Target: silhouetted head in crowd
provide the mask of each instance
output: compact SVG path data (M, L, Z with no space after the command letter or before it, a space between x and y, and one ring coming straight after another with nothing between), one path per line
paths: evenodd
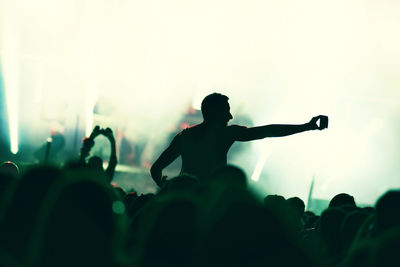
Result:
M125 233L124 228L124 215L121 209L116 208L118 203L120 203L118 196L112 188L100 182L96 182L96 176L89 179L90 174L81 174L78 173L60 182L57 188L58 194L53 194L52 205L47 204L48 209L46 210L48 218L46 223L46 227L40 228L42 232L37 242L43 245L41 264L37 266L115 266L116 255ZM56 263L62 260L62 264ZM73 182L67 182L73 179Z
M160 193L169 193L190 192L188 193L193 192L197 189L198 185L198 179L195 177L190 175L184 174L183 174L166 181L166 183L162 189L161 189Z
M223 125L227 125L228 121L232 119L233 117L230 112L230 107L228 102L229 98L226 96L218 93L214 93L209 95L204 98L201 104L201 111L205 122L219 124Z
M372 254L371 252L371 257L369 266L373 267L392 266L399 266L400 258L399 252L400 244L400 227L394 227L387 231L386 231L375 240L374 245L374 250Z
M320 231L321 235L327 246L329 255L331 261L336 262L340 259L342 251L342 244L340 235L341 227L344 218L346 214L345 211L339 208L328 208L321 214L320 221Z
M400 211L399 213L400 205L400 190L391 190L386 193L378 199L376 206L376 222L377 230L380 231L388 229L395 226L400 226Z
M267 195L264 199L264 205L268 207L270 206L272 207L276 207L286 205L284 197L279 195Z
M217 169L213 174L212 177L213 177L212 181L224 185L231 187L246 188L247 184L247 180L246 175L243 171L243 170L235 166L231 165L227 165Z
M43 204L45 197L51 190L52 185L63 177L63 171L57 168L48 166L37 166L25 172L20 181L13 190L13 192L7 200L5 200L8 204L5 210L1 211L3 217L0 223L0 243L3 249L7 250L9 254L16 258L21 259L25 256L28 246L28 239L32 231L36 224L39 211Z
M127 206L127 212L126 212L129 217L132 218L144 207L150 203L154 200L155 196L155 195L150 193L148 194L142 194L139 196L134 200L129 203L129 206Z
M283 218L287 219L290 217L288 213L288 206L286 201L284 197L280 195L267 195L264 199L264 207L269 211L271 211L275 213L279 216Z
M303 201L299 198L297 197L293 197L286 200L287 203L289 208L296 217L300 219L303 215L305 209L305 205Z
M369 215L370 214L360 209L348 213L343 220L341 227L341 237L344 250L347 251L357 234L362 225Z
M101 158L97 156L94 156L90 158L88 162L88 167L92 169L101 171L105 170L103 168L103 162Z
M132 203L138 198L138 196L137 192L133 191L135 192L129 191L131 192L127 192L124 197L123 201L126 207L128 208L131 204Z
M8 162L3 162L0 166L0 196L2 196L5 191L12 182L17 180L15 179L19 174L19 170L16 164L12 163L14 162L6 161Z
M304 229L314 228L316 225L317 219L318 221L319 216L317 216L311 211L305 211L303 214Z
M280 217L273 212L264 209L258 201L250 199L253 197L242 194L243 195L237 196L224 206L217 206L216 213L211 215L212 222L209 228L209 233L205 235L204 252L199 259L203 263L199 266L311 266L307 259L300 249L296 246L292 239L293 237L282 222ZM282 196L272 195L266 196L266 203L272 204L277 203L284 204L285 200Z
M75 170L82 169L86 167L87 167L86 163L81 161L75 160L69 160L71 161L67 161L64 165L64 169L69 170Z
M196 261L195 254L197 247L199 235L200 219L203 218L199 203L188 195L175 196L171 194L162 196L147 204L133 221L138 227L139 232L134 232L136 246L141 248L136 251L140 252L137 259L139 262L132 266L193 266Z
M17 177L19 174L19 170L18 166L14 163L10 161L5 161L7 162L3 162L0 166L0 173L14 177Z
M329 204L329 208L336 207L345 206L356 207L356 204L354 199L353 196L350 195L345 193L340 193L332 198Z

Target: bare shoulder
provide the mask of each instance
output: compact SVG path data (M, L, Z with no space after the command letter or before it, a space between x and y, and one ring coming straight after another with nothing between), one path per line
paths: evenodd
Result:
M188 134L190 135L198 133L204 130L202 124L197 124L192 126L191 126L184 129L178 134L182 135L186 135Z
M247 127L245 126L234 124L235 125L230 125L226 127L228 131L239 131L247 129Z
M234 124L236 125L231 125L226 127L227 134L232 138L235 140L247 129L248 129L247 127L240 125L238 125Z
M195 124L197 125L193 125L186 128L181 131L183 132L200 130L202 128L202 124Z

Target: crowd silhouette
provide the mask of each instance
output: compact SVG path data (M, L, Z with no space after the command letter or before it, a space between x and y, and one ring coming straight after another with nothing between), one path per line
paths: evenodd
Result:
M75 161L66 162L63 166L36 165L22 172L12 161L0 164L0 266L114 266L118 267L139 266L309 266L313 267L399 266L398 254L400 241L400 190L391 190L381 196L373 207L359 207L353 196L339 192L320 215L305 209L304 201L295 196L267 195L261 200L249 189L246 175L239 167L227 164L226 154L234 141L248 141L269 137L281 137L311 130L322 130L328 127L327 117L319 115L302 125L270 125L248 128L243 126L226 124L232 117L229 110L228 97L213 93L205 98L202 105L204 122L184 130L176 135L172 142L151 167L151 176L160 189L154 194L138 194L134 191L128 192L111 184L117 163L115 141L111 129L95 127L91 135L83 140L81 152ZM97 135L105 135L111 143L111 154L107 168L103 170L103 161L97 157L89 157ZM169 178L162 175L162 170L179 156L182 156L182 170L180 176Z

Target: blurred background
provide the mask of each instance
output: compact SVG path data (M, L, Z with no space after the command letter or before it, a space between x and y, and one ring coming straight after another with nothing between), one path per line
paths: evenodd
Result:
M178 131L202 121L199 109L202 98L213 91L229 95L234 123L250 126L277 123L298 124L308 122L314 115L325 114L330 118L328 130L309 132L293 136L234 144L229 155L229 162L245 169L251 185L260 195L280 194L286 197L298 196L303 199L329 199L341 192L352 194L358 203L371 204L389 188L399 188L400 152L400 2L395 0L285 0L281 1L263 0L146 0L0 0L0 161L12 160L24 166L42 161L48 137L52 137L51 160L57 164L78 156L83 136L89 135L95 125L112 128L117 141L119 164L114 182L125 188L133 187L142 193L156 190L149 176L149 167ZM98 137L93 153L107 160L110 150L107 140ZM179 161L170 166L166 172L171 176L178 175Z

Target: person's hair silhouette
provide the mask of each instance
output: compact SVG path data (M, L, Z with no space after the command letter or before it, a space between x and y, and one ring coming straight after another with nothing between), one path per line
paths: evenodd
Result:
M314 117L307 123L299 125L268 125L248 128L244 126L236 125L226 125L233 117L230 112L229 97L218 93L213 93L204 98L201 105L201 110L203 115L204 121L201 123L188 128L182 131L176 135L168 147L159 157L151 167L151 176L158 186L162 186L166 180L162 175L162 170L175 160L178 156L182 156L182 165L181 174L186 173L204 179L211 177L213 171L227 164L227 153L229 149L235 141L250 141L270 137L278 137L290 135L310 130L323 129L327 128L327 117L322 115ZM323 119L320 126L316 125L319 119Z
M231 119L233 118L229 111L230 109L228 102L229 98L226 96L218 93L214 93L209 95L204 98L201 104L201 110L204 120L208 122L221 120L219 121L227 120L227 122Z

